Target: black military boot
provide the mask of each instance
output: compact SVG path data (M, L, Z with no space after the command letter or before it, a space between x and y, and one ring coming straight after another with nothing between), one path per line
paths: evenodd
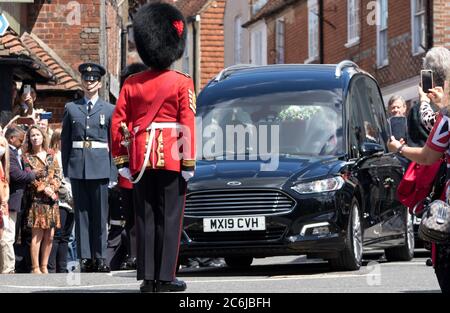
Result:
M96 272L103 273L108 273L110 272L110 268L106 265L106 263L105 259L96 259L95 270Z
M93 259L81 259L80 262L80 271L83 273L90 273L94 272L94 262L91 260Z
M185 282L177 279L175 278L174 280L170 282L164 281L157 281L156 285L155 292L181 292L186 290L187 286Z
M140 286L140 289L141 293L153 293L155 292L156 284L154 280L144 280Z

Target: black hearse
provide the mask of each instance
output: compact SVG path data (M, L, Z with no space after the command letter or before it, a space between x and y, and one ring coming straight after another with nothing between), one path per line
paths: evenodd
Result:
M387 260L411 260L413 256L414 238L411 217L395 197L396 188L403 175L403 167L394 154L388 153L387 144L389 131L384 104L376 80L352 62L344 61L337 65L305 65L237 66L226 69L207 85L198 97L197 109L198 123L198 159L195 177L189 182L184 217L184 227L180 252L180 257L224 257L229 266L250 266L254 258L287 255L301 255L328 260L332 268L344 270L360 269L363 250L384 249Z

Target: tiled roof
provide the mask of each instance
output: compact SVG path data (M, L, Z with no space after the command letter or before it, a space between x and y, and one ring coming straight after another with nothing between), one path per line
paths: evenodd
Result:
M66 63L59 58L55 52L39 39L36 35L32 34L24 33L21 38L26 48L39 58L46 66L48 66L57 79L57 85L52 86L44 84L39 85L39 89L64 90L80 90L82 88L79 82L80 78L74 73Z
M23 42L15 31L10 28L8 28L4 35L0 37L0 61L15 65L17 71L22 71L19 69L24 69L23 73L27 73L36 79L37 81L50 83L55 83L56 79L53 73L46 64L42 62L39 58L30 51Z
M9 28L4 35L0 37L0 57L4 57L24 55L29 57L30 55L29 51L26 48L18 36L14 31Z
M205 5L209 0L179 0L174 3L177 7L183 14L186 18L192 17L196 15Z
M262 19L278 12L285 8L287 6L295 3L301 0L269 0L261 9L261 10L256 13L248 22L242 26L247 27Z

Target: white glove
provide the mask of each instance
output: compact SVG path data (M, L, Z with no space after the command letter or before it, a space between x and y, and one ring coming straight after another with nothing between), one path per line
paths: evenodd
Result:
M110 189L113 189L117 184L118 183L114 181L110 181L108 185L109 190Z
M194 175L194 171L182 171L182 175L186 182L188 182Z
M118 171L121 176L129 180L132 180L132 176L130 171L129 168L125 167L121 168Z

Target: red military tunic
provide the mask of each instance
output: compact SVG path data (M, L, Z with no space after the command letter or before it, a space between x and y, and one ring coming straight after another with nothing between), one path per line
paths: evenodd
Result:
M146 120L146 116L151 114L152 105L162 104L152 120L151 123L178 123L182 129L164 128L156 129L149 160L146 165L146 169L159 169L179 172L183 170L192 171L195 167L195 122L196 100L193 82L188 75L174 71L166 70L161 71L150 70L130 76L126 81L121 91L112 119L111 133L112 137L112 153L117 168L129 167L132 176L140 171L143 164L149 138L149 132L143 130L149 126ZM126 139L125 132L121 127L126 125L129 132L130 142L128 149L124 143Z

